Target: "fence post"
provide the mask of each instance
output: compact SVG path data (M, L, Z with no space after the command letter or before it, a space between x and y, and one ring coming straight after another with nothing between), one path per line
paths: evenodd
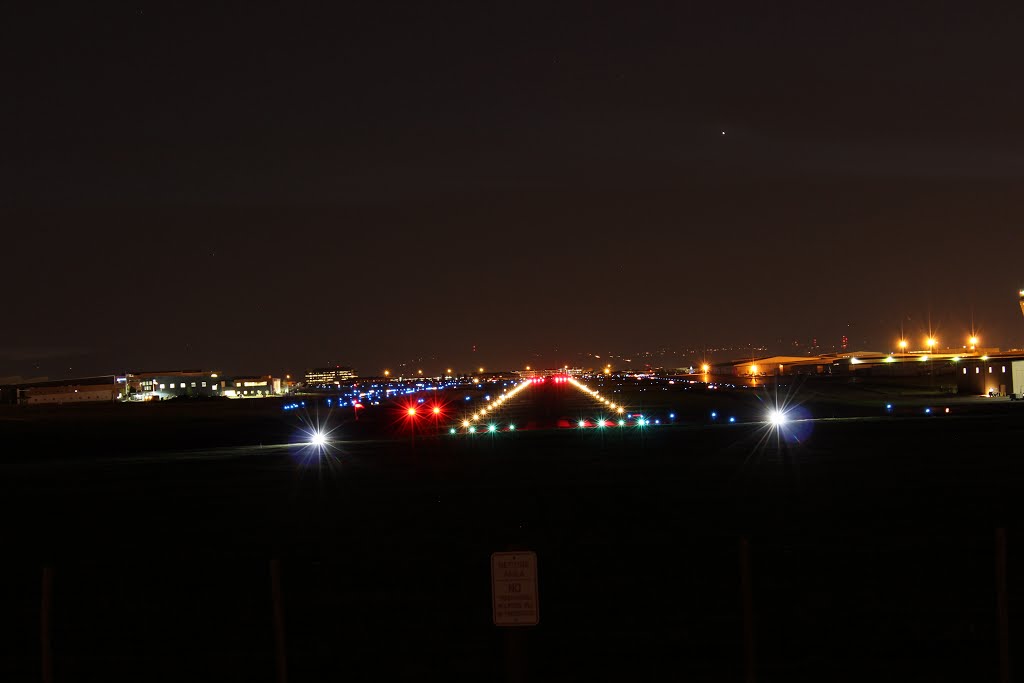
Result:
M1000 683L1010 683L1009 656L1008 611L1007 576L1007 545L1005 528L996 528L996 582L999 652L999 676Z
M42 570L41 591L40 625L41 675L42 683L52 683L53 677L51 626L53 599L53 568L45 565Z
M755 669L755 651L751 568L749 542L746 537L741 537L739 546L740 554L740 575L743 623L744 683L755 683L756 678Z
M285 638L283 600L281 586L280 559L270 559L271 588L274 629L277 683L287 683L287 668Z

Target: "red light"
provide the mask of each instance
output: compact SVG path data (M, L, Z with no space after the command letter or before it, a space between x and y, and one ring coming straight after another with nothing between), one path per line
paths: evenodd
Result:
M438 415L442 412L441 411L440 407L435 406L432 411L434 415Z
M417 411L414 407L410 407L407 411L408 416L412 417L415 416Z

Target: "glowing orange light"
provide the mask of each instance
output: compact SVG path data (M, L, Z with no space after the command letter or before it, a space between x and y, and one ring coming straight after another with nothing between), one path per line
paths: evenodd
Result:
M442 412L441 411L440 407L435 406L432 411L434 415L438 415Z
M407 413L411 418L411 416L415 416L417 412L415 408L411 407L407 409Z

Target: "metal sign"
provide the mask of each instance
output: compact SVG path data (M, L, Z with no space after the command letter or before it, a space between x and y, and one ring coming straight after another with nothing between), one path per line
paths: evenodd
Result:
M493 622L497 626L533 626L539 624L539 610L537 584L537 563L535 553L530 551L493 553L491 557Z

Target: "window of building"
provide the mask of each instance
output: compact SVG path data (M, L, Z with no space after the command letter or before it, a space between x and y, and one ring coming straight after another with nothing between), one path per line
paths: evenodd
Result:
M963 374L967 375L967 368L963 368Z
M208 382L204 381L200 383L202 387L206 387Z
M196 383L194 382L192 382L191 385L192 388L195 388L196 387Z
M980 372L980 368L977 368L976 366L976 374L979 374Z
M166 384L161 383L159 386L160 389L163 390L166 388L165 385Z
M1007 367L1003 366L1001 368L1002 373L1004 373L1006 372L1006 368Z
M993 370L992 366L989 366L988 368L988 372L991 374Z

